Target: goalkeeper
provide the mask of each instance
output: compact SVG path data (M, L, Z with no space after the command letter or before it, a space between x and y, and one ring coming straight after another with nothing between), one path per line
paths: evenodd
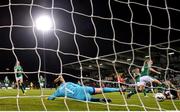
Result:
M23 72L23 70L22 66L21 66L19 61L17 61L15 67L14 67L16 82L18 86L19 86L25 96L25 93L26 91L24 83L23 82L23 75L25 75L28 79L27 75Z
M91 97L91 95L104 93L113 92L122 92L122 89L118 88L106 88L108 87L100 88L96 88L88 86L84 86L84 87L74 83L70 82L65 82L65 81L62 75L59 76L59 77L54 80L54 82L56 82L60 81L61 84L60 85L56 91L50 96L49 95L48 100L53 100L57 97L66 97L75 99L84 101L101 102L111 102L111 99L99 98L95 98Z

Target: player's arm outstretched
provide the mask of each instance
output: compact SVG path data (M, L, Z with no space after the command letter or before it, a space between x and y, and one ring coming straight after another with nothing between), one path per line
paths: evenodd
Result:
M49 95L48 100L53 100L57 97L65 97L81 100L85 101L89 100L87 101L98 102L111 102L111 99L99 98L95 98L91 97L91 95L98 94L114 92L122 92L122 89L120 88L111 88L107 87L101 88L96 88L89 86L81 86L77 84L70 82L65 82L65 81L62 75L60 74L54 81L55 83L59 82L61 83L57 90L50 96Z
M162 74L153 68L152 67L153 61L149 59L148 59L144 62L148 64L148 67L150 71L157 74Z
M158 74L161 74L161 72L159 72L153 68L151 68L153 67L149 68L151 72Z
M54 83L60 82L61 83L65 83L65 81L61 73L54 81Z

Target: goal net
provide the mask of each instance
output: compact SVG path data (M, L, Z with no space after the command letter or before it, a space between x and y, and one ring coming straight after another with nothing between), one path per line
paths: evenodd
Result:
M0 2L0 87L0 111L14 110L15 111L37 110L46 111L60 110L69 111L95 111L99 110L104 111L159 111L180 110L180 102L178 99L180 84L180 50L179 46L180 42L180 28L179 24L180 16L180 9L177 5L177 0L98 0L10 0L5 0ZM62 97L52 101L46 100L57 88L53 81L59 74L63 74L63 76L67 82L79 83L82 87L89 86L101 89L105 87L114 88L123 88L126 92L104 93L92 96L106 99L104 103L100 102L79 101L68 97ZM132 71L136 68L142 69L146 58L152 59L153 63L151 67L156 71L149 74L152 78L166 84L166 88L153 83L147 83L144 90L148 91L145 97L138 87L133 85L136 83L134 75ZM23 94L21 90L23 86L16 84L17 73L14 69L18 60L23 68L23 72L28 76L23 78L23 82L27 92ZM177 95L175 99L170 93L170 97L159 99L156 97L156 93L159 93L159 87L164 95L166 91L174 90ZM135 93L131 98L126 98L133 89ZM9 81L6 85L5 77L8 77ZM107 102L107 98L112 99L111 103Z

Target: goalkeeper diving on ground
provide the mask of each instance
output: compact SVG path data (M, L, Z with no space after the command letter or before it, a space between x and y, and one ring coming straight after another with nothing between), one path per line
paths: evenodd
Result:
M81 85L70 82L65 82L65 81L62 75L60 73L59 77L54 80L55 84L56 83L59 81L60 81L60 85L57 89L52 95L48 97L48 100L53 100L57 97L66 97L79 100L84 101L101 102L111 102L111 99L101 98L96 98L92 97L92 95L97 94L107 93L114 92L121 92L125 91L120 88L111 88L107 87L101 88L96 88L88 86L81 86Z

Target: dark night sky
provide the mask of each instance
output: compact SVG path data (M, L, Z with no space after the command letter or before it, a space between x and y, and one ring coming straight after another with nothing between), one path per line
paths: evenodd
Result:
M96 28L96 32L94 28L90 17L92 13L91 8L90 0L73 0L74 11L79 13L73 13L74 20L76 28L78 34L82 34L86 36L91 36L91 38L85 38L79 35L76 35L76 39L81 55L92 57L96 57L97 53L97 47L94 41L93 37L96 33L96 40L100 51L99 54L100 56L109 54L114 53L113 48L112 42L105 39L113 39L113 31L111 25L111 15L108 4L108 0L92 0L93 4L93 13L94 17L92 18L95 24ZM10 6L12 12L13 20L13 25L20 25L24 27L12 27L12 35L13 36L9 37L11 21L9 8L8 3L9 5L9 0L0 0L0 48L7 48L11 49L12 45L9 38L11 38L15 48L32 48L32 50L15 50L16 55L21 62L24 68L24 70L30 72L38 70L38 58L36 53L34 49L36 45L36 40L33 34L32 25L32 21L30 15L30 8L31 0L11 0L12 4L14 4ZM132 22L133 32L130 27L130 23L125 22L130 22L132 15L127 3L126 0L118 0L119 2L112 0L110 2L114 19L112 21L115 32L115 36L116 40L121 42L130 43L132 34L133 34L133 42L144 45L148 45L150 39L149 26L139 24L150 24L150 14L145 6L147 2L146 0L130 0L131 2L129 5L133 12L133 24ZM73 62L78 60L76 55L78 52L74 39L74 35L69 33L74 33L75 29L72 21L71 14L72 8L70 0L54 0L54 7L60 9L55 9L53 10L56 27L59 31L56 30L56 33L60 41L60 46L59 50L62 52L59 54L62 60L63 64ZM165 8L165 0L150 0L149 4L156 7L149 7L153 20L151 24L158 27L151 27L152 40L152 44L155 44L168 41L167 37L169 24L168 21L167 10L159 8ZM174 40L179 39L180 35L180 21L180 7L176 5L178 0L167 0L168 7L174 8L178 10L168 9L170 16L172 29L170 31L170 41ZM57 56L56 52L39 50L37 50L40 55L43 63L45 58L46 64L42 63L41 69L50 72L60 72L60 62ZM46 48L56 50L58 45L57 39L52 31L46 32L42 40L43 34L35 29L35 33L37 36L37 46L41 48ZM13 54L11 50L6 50L0 49L0 71L6 71L4 70L9 67L12 72L15 63L15 59ZM50 16L51 10L49 9L45 9L36 5L45 6L43 7L51 8L52 4L52 0L34 0L32 8L32 16L34 20L38 15L45 14L49 14ZM122 44L115 42L115 46L116 52L131 50L130 45ZM71 53L75 54L74 56L65 54L62 53ZM102 19L94 16L97 16L110 19ZM161 29L166 28L165 31ZM82 14L87 16L80 15ZM30 26L32 27L25 27Z

